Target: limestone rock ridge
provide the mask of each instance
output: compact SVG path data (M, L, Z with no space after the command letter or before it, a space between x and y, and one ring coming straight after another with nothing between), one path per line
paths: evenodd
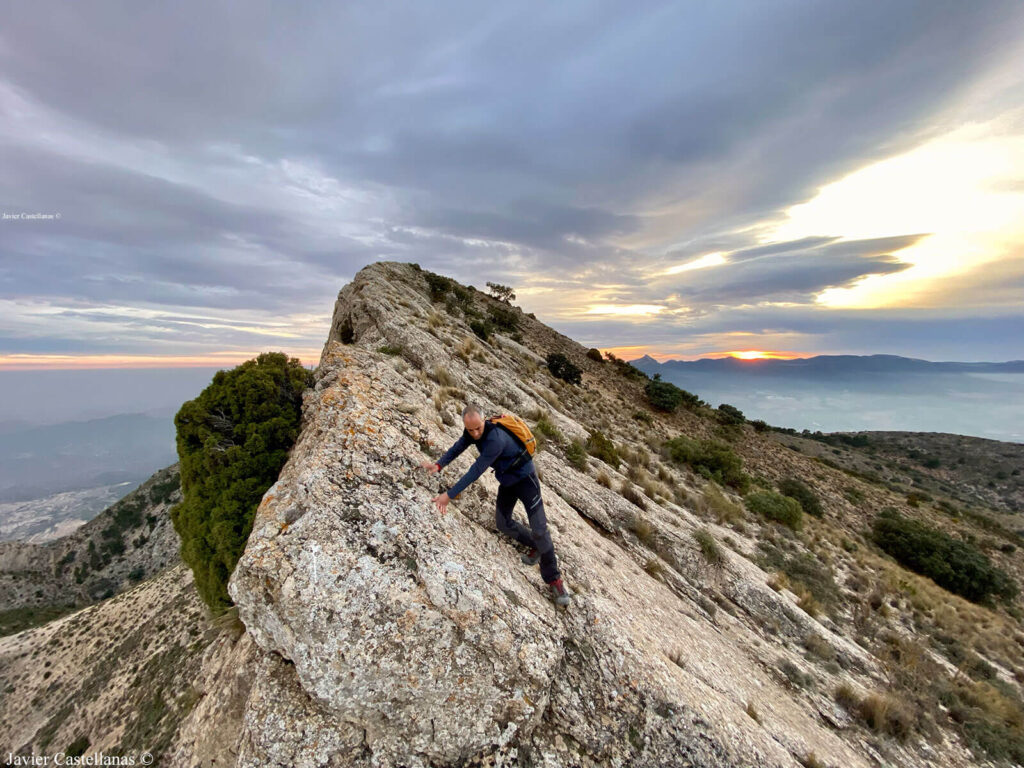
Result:
M634 457L649 457L651 439L704 429L691 413L656 417L648 424L630 418L644 407L637 385L539 321L474 289L433 281L417 265L380 262L364 268L340 292L313 386L303 397L303 429L277 482L264 494L248 543L228 586L246 630L237 641L221 641L206 652L201 700L182 728L173 764L261 766L799 766L806 755L849 768L882 764L870 745L843 727L848 719L827 691L796 691L778 671L779 657L806 664L794 647L814 632L863 680L885 682L873 658L830 625L799 610L792 595L769 588L765 573L737 548L722 546L722 565L710 566L694 543L693 530L704 525L678 494L656 493L634 504L616 489L630 481L626 470L592 458L569 460L567 446L600 428ZM460 410L471 401L491 413L509 411L549 425L537 462L553 539L573 602L565 611L551 603L537 569L522 565L516 546L494 529L494 475L487 474L440 515L429 502L476 458L472 449L439 476L428 477L417 465L447 448L461 433ZM543 361L549 352L562 352L584 372L580 386L551 377ZM469 328L473 318L503 317L485 342ZM681 471L665 479L685 488L690 480ZM900 765L928 765L906 750Z

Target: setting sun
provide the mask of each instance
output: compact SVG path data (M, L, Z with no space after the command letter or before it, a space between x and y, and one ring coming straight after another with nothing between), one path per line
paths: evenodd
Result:
M727 352L722 355L744 360L773 359L793 359L798 356L789 353L768 351L750 350L745 351L733 351Z

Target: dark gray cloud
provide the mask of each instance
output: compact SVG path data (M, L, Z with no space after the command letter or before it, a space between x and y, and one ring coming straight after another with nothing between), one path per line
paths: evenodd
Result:
M717 316L713 307L758 300L808 302L816 291L905 268L891 253L900 245L835 243L835 233L818 233L793 243L762 245L751 226L805 199L838 175L947 131L960 98L1022 43L1024 8L1014 3L727 2L711 4L579 2L502 5L454 3L282 7L268 2L134 7L104 2L20 4L6 10L0 34L0 151L4 160L0 197L5 210L62 211L62 222L4 225L0 233L0 300L39 295L59 307L76 301L166 308L205 307L280 316L314 307L326 315L337 290L359 267L379 259L413 261L469 282L529 283L564 292L605 285L623 302L688 301L691 316ZM715 249L731 253L726 267L684 273L671 282L650 279L661 269ZM44 338L35 322L26 320L10 338ZM156 325L125 327L141 335L160 332ZM223 330L196 331L212 342Z
M817 247L805 247L754 256L741 252L741 260L723 266L683 272L669 290L679 295L683 301L697 301L719 305L755 301L811 302L815 295L828 288L849 287L865 276L890 274L904 270L910 266L888 252L911 246L924 235L909 235L856 241L828 242ZM799 241L803 247L807 241Z

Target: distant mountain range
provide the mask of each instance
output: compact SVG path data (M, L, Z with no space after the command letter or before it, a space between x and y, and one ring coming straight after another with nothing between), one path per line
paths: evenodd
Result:
M739 374L810 377L840 376L873 373L893 374L1010 373L1024 373L1024 360L1001 362L936 362L893 355L876 354L867 356L847 355L826 355L793 359L764 359L744 360L733 357L705 358L691 361L671 360L660 363L648 355L630 362L644 372L653 373L668 369L683 372L724 372Z
M648 355L629 362L648 375L656 374L716 406L724 402L741 409L749 419L761 419L775 426L824 431L896 430L953 433L1013 442L1024 442L1024 361L994 362L937 362L882 354L865 356L827 355L794 359L766 359L708 358L690 361L672 360L660 363Z

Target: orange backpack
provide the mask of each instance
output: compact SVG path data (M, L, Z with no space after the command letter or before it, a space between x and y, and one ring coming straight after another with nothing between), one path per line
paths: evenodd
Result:
M526 423L520 418L514 415L506 414L502 414L497 416L488 418L488 421L502 428L514 438L528 454L531 458L535 453L536 449L536 440Z

